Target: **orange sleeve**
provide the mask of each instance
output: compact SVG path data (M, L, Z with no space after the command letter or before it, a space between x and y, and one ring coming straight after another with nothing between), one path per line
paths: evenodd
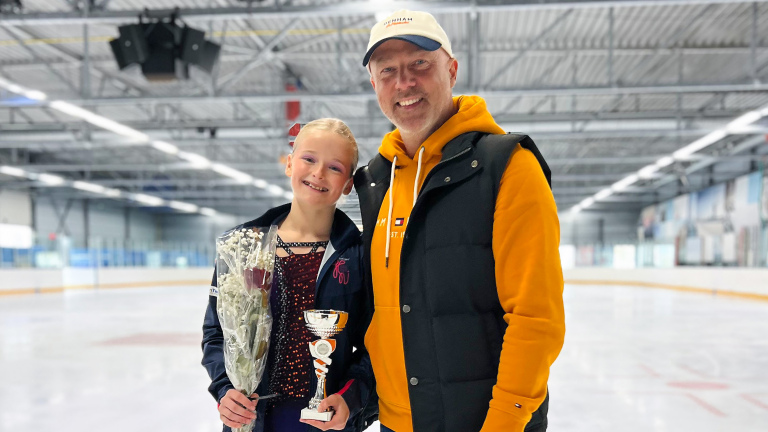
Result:
M497 379L488 413L481 432L522 432L532 414L545 399L550 368L562 348L565 331L563 297L563 279L559 253L560 228L554 199L545 177L534 155L518 145L508 163L500 184L494 215L493 244L497 290L507 326L503 342Z

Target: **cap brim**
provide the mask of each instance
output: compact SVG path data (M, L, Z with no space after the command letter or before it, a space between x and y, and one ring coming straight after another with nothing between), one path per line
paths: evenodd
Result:
M434 51L440 48L441 44L427 37L415 35L397 35L399 36L394 36L383 39L372 46L367 52L363 60L363 67L367 66L373 53L380 45L389 40L394 39L404 40L413 44L424 50L430 51Z

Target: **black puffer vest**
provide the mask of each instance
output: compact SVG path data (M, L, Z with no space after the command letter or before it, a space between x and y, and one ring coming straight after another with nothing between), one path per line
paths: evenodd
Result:
M551 172L532 140L524 135L488 135L481 133L465 133L445 144L441 161L431 171L425 180L407 226L401 251L400 300L404 350L414 431L422 432L471 432L480 430L487 414L497 376L504 333L507 327L497 293L492 245L493 218L500 181L517 142L534 153L549 181ZM369 256L376 219L389 186L391 162L379 154L355 174L355 186L359 196L364 228L363 235L365 251ZM528 424L525 431L542 431L546 429L547 398ZM367 272L370 276L370 260L366 259Z

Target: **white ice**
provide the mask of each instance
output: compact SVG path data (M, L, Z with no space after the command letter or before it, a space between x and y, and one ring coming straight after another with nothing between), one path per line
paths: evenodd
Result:
M566 345L551 372L550 431L578 432L723 431L768 432L768 303L655 289L614 286L567 286L565 292L567 327ZM38 430L131 432L148 430L190 432L221 431L214 399L205 391L209 381L201 364L201 327L208 292L206 287L120 289L23 296L0 296L0 431L9 432Z

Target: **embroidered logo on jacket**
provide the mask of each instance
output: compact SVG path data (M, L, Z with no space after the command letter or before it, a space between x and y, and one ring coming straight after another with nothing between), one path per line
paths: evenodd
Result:
M349 271L346 266L346 259L338 259L335 263L334 268L333 277L337 279L342 285L347 285L349 281Z

